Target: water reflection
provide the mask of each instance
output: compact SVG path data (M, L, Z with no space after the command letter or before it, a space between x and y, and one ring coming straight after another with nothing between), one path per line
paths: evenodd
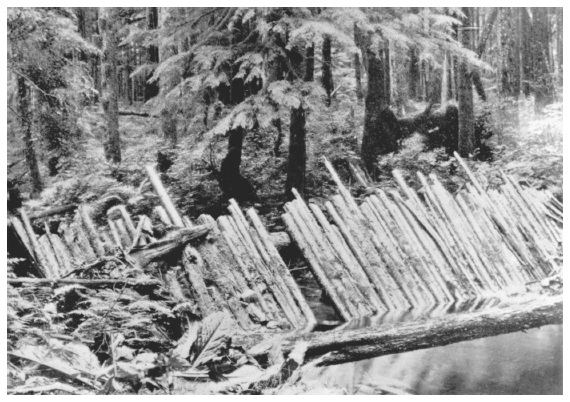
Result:
M556 325L519 332L463 342L445 346L385 356L358 362L335 366L321 368L309 374L306 380L316 379L345 388L348 393L363 394L393 393L398 394L459 394L562 394L562 344L563 334L562 325Z

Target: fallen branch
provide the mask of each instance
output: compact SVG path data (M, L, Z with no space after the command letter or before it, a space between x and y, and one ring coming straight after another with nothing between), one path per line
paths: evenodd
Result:
M47 285L61 285L76 284L88 287L94 287L110 285L115 286L126 286L137 287L141 286L146 287L156 287L161 285L161 282L157 280L130 280L126 279L122 280L118 279L52 279L30 278L7 278L8 284L18 284Z

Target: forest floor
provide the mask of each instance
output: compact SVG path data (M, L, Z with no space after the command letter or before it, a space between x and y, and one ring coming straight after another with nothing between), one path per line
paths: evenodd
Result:
M105 124L102 112L98 106L85 109L79 125L85 134L72 156L66 159L57 176L49 178L46 173L46 188L39 199L27 201L26 206L34 214L61 205L95 201L105 196L110 189L120 186L133 202L128 206L133 214L151 214L153 206L159 201L149 188L143 186L146 177L144 167L156 163L157 150L165 149L166 145L158 133L158 119L131 115L119 117L123 156L123 163L118 167L105 162L103 151ZM500 171L504 171L526 179L529 185L541 190L548 189L562 202L563 164L562 103L551 106L542 116L529 113L530 108L520 114L520 128L504 127L489 141L494 154L490 160L468 162L479 181L487 188L501 185ZM182 213L194 219L204 212L216 217L226 212L227 205L220 192L213 167L218 165L225 153L227 138L217 138L211 146L212 153L193 159L192 149L199 143L199 134L186 132L183 127L180 134L177 157L172 167L162 178L175 204ZM357 159L359 133L363 132L361 124L350 125L337 111L331 110L328 116L319 116L309 124L308 148L307 196L318 204L337 190L322 163L323 156L330 160L357 199L366 196L367 190L357 184L350 174L347 161ZM252 132L244 140L242 173L256 188L261 202L254 205L270 232L286 230L280 218L285 201L283 195L287 157L288 126L283 127L285 137L281 155L277 157L272 154L275 132ZM455 159L447 155L441 150L422 152L422 139L416 136L404 141L403 148L399 153L385 156L379 161L381 179L374 185L384 188L398 188L391 174L394 169L400 170L408 183L417 191L421 186L415 176L416 170L426 174L435 173L450 192L458 191L468 180ZM334 312L321 302L319 289L313 282L299 253L289 249L283 259L295 273L297 280L307 282L304 292L312 308L321 308L321 319L334 319ZM308 392L347 393L342 389L314 383ZM362 121L363 109L362 105L356 109L355 121ZM244 376L259 374L254 366L246 366L252 373L237 373ZM289 389L281 387L279 393L287 393Z

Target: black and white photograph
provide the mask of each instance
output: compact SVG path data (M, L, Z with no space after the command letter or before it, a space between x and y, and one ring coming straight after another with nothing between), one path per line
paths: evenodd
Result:
M27 7L11 1L6 7L7 233L6 337L8 395L68 395L134 397L141 395L563 395L563 8L523 4L511 7L433 7L382 7L383 3L316 2L316 7L277 7L280 2L257 2L259 7L239 7L241 2L177 3L179 7L152 7L153 1L127 2L134 7L101 7L67 1L72 7Z

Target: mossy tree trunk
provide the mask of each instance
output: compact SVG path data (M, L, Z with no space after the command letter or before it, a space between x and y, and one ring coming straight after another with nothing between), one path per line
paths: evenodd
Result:
M535 78L534 82L535 102L535 109L538 111L554 101L554 88L551 71L552 64L550 62L550 45L551 33L549 21L550 17L548 8L544 7L532 7L533 24L532 27L532 50Z
M289 139L289 155L287 171L286 188L286 196L289 201L295 198L292 192L293 187L298 191L300 195L304 197L305 191L306 161L307 157L306 152L306 115L302 100L300 104L297 108L291 108L290 136Z
M245 135L245 131L242 127L238 127L229 131L228 147L228 151L221 164L219 175L219 181L220 187L226 198L233 198L239 201L259 201L255 189L247 179L243 177L240 170L242 158L243 139Z
M357 98L360 100L364 98L364 95L362 87L362 62L360 59L360 55L357 51L354 55L355 81L356 79L356 90ZM362 33L355 22L354 27L354 39L355 43L362 52L366 51L361 48L362 38L361 40Z
M41 192L43 188L43 185L40 174L32 134L32 126L30 104L30 93L26 79L21 76L19 76L17 80L18 85L19 111L24 137L24 143L25 145L24 152L32 187L31 196L33 198L37 197Z
M306 166L307 157L306 150L306 113L303 99L299 99L299 106L291 108L290 117L289 153L288 158L287 175L285 187L285 195L288 200L295 199L291 189L295 188L303 197L305 194L305 188ZM302 77L301 70L302 64L299 62L304 58L297 47L288 52L289 64L293 67L288 76L289 81L293 81Z
M315 60L314 47L314 43L310 45L312 46L307 47L306 53L305 64L305 72L304 81L313 81L314 79L314 64Z
M112 8L105 8L100 11L99 25L103 38L104 63L102 67L103 73L103 89L104 95L102 101L102 105L104 110L107 123L107 137L104 145L105 151L105 156L107 160L115 163L121 163L121 151L119 129L118 98L119 94L118 65L118 47L119 41L118 32L120 21L117 14L118 9Z
M152 75L152 71L148 73L146 78L144 90L144 96L145 102L154 97L158 95L159 91L159 86L157 81L152 82L148 82ZM147 7L146 11L147 29L150 30L154 30L158 28L158 7ZM159 51L158 46L154 45L149 45L147 48L147 59L148 63L154 64L158 64L159 60Z
M458 151L461 156L467 157L475 151L475 140L473 88L471 73L466 61L463 60L459 62L458 73L458 98L459 120L458 147ZM470 36L470 31L466 30L460 30L460 39L463 46L469 48L471 43ZM464 6L463 11L467 17L463 24L469 28L471 9Z
M391 125L395 119L389 108L389 93L386 92L387 88L385 75L387 71L385 65L388 61L384 49L385 45L382 43L377 55L368 48L367 50L368 68L368 89L365 104L365 113L364 130L361 151L361 157L369 173L374 174L374 166L378 155L386 154L395 150L394 137L394 131L398 128Z
M332 44L332 39L329 35L325 35L324 38L322 48L323 57L322 70L322 84L324 88L327 95L326 105L330 107L332 94L334 90L334 84L332 70L332 56L331 52Z

